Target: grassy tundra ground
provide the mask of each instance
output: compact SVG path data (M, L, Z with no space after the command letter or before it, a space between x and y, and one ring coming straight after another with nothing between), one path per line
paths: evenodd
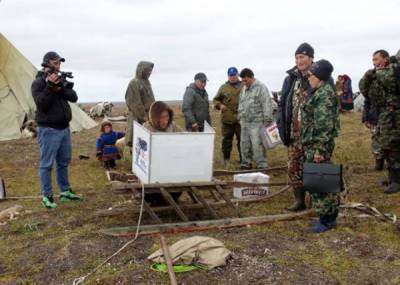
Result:
M346 212L344 217L339 218L337 229L320 235L308 233L310 219L287 222L279 222L246 228L205 232L200 234L214 237L224 242L229 249L234 252L235 258L225 267L209 271L197 271L177 275L178 281L183 284L379 284L400 284L400 232L391 225L377 222L373 219L350 217L355 212ZM99 229L120 226L136 225L137 216L123 214L116 217L101 218L94 215L97 210L118 207L138 207L127 197L113 194L106 186L106 175L94 157L94 143L98 132L97 128L73 134L73 158L70 173L73 189L84 196L84 201L62 204L55 210L44 209L38 200L5 201L0 203L0 210L18 204L29 210L0 228L0 284L71 284L74 278L85 274L125 243L128 239L103 236L98 233ZM139 237L139 239L88 280L85 284L168 284L168 276L151 270L146 257L160 246L158 238ZM35 140L19 140L0 143L0 175L5 179L9 196L39 195L38 173L38 147ZM342 133L338 139L334 160L346 165L371 166L373 162L370 153L370 134L360 123L360 115L355 113L342 115ZM389 196L383 194L379 181L383 174L370 170L355 174L350 183L350 194L347 200L371 204L384 212L400 214L400 194ZM292 202L292 195L288 192L267 202L249 207L243 206L243 211L249 215L277 214L285 212L284 207ZM270 166L279 166L286 163L286 150L281 146L268 153ZM218 114L212 113L217 131L215 168L222 168L220 150L221 139ZM121 171L127 171L131 161L127 158L118 164ZM286 181L285 172L272 175L272 181ZM189 235L167 235L168 244ZM78 160L78 154L90 155L90 160ZM177 107L177 121L183 126L182 115ZM234 156L234 166L239 167L236 150ZM124 124L115 124L115 129L124 130ZM144 223L149 220L145 214Z

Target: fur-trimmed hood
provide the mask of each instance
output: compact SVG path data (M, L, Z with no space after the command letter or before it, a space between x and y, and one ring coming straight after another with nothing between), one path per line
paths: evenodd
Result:
M169 113L169 117L168 128L171 124L173 120L174 113L173 111L167 104L162 101L156 101L150 106L149 115L149 121L153 128L159 131L166 131L160 127L160 117L162 112L166 111Z

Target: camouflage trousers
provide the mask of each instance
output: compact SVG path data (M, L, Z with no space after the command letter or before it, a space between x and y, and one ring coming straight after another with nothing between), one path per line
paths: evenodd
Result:
M381 145L379 141L379 135L376 126L371 126L370 130L371 134L371 145L373 156L374 154L375 159L379 159L383 158L383 151Z
M388 170L396 171L400 171L400 150L394 148L392 149L386 149L384 150L384 154L385 162L386 160L388 166Z
M266 156L266 152L262 144L260 134L260 130L263 125L261 122L244 122L240 121L241 129L241 137L240 141L241 155L242 160L240 165L248 167L252 165L253 160L256 164L257 168L265 168L268 166Z
M312 203L313 207L317 213L321 216L334 214L338 212L340 203L340 193L312 193L311 195L312 199ZM310 163L314 162L314 157L315 151L311 148L305 150L305 161ZM331 154L330 154L325 157L324 163L329 163ZM333 141L327 148L332 150L332 154L334 147Z
M387 163L389 172L393 171L397 172L400 171L400 110L396 109L396 110L382 112L379 117L378 123L377 127L379 135L379 142L384 154L384 158Z
M303 164L304 158L304 153L303 149L299 140L292 142L288 147L288 175L291 182L297 182L301 181L302 177Z
M223 157L225 160L229 160L232 149L232 145L234 136L236 135L237 145L238 152L240 157L240 145L241 127L239 123L229 124L222 123L222 137L223 135L222 144L222 149Z

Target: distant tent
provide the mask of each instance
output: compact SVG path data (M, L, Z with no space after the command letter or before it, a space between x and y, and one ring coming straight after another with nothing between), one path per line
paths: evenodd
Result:
M354 100L354 111L358 112L362 112L363 111L364 103L364 96L362 94L358 93L358 95Z
M25 120L33 120L35 115L36 106L32 97L30 88L38 70L0 33L0 141L15 139L21 138L21 128ZM72 113L71 130L75 132L94 127L98 124L93 120L82 110L75 104L71 104Z

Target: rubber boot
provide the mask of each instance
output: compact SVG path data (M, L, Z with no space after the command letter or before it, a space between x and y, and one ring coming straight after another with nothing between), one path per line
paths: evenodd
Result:
M331 229L329 225L330 217L330 215L320 215L319 222L312 227L311 231L314 233L322 233L327 231Z
M384 158L379 158L375 160L375 170L378 171L382 171L384 168Z
M289 207L285 208L289 211L296 212L301 211L306 209L305 200L305 192L304 188L295 188L294 191L295 202Z
M331 229L336 227L337 225L336 220L338 215L338 211L337 210L334 214L328 215L327 226Z
M110 163L110 161L106 160L108 161L104 161L103 164L104 168L107 170L111 170Z
M389 181L390 181L389 185L385 188L384 193L387 194L392 194L400 192L400 169L389 169Z

